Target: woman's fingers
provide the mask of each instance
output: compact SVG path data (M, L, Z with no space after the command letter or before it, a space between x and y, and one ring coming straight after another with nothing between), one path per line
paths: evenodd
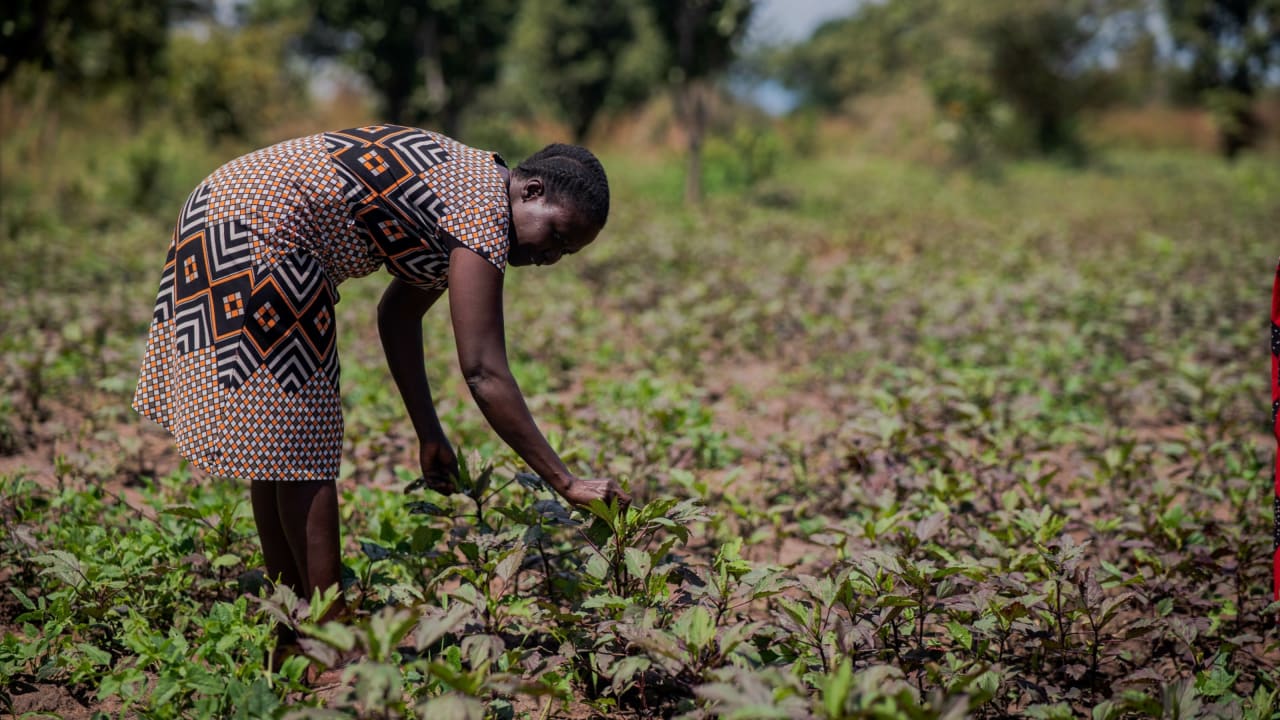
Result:
M456 492L457 487L454 481L446 475L435 475L426 479L426 486L430 489L439 493L447 495Z
M617 501L621 507L627 507L631 502L631 497L615 479L582 479L574 482L564 496L572 505L586 508L592 500L600 500L607 504Z

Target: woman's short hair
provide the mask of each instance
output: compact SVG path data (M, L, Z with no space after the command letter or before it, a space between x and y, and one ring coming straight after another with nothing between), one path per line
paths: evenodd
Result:
M556 143L548 145L516 166L516 172L527 178L536 177L543 181L547 198L552 202L572 205L593 225L602 228L607 221L610 199L608 180L602 165L595 155L585 148L577 145Z

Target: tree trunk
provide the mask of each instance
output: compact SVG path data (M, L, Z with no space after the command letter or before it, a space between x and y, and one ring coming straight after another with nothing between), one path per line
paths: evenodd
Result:
M450 137L456 137L458 112L448 83L444 76L437 22L434 15L428 14L421 22L415 35L415 43L420 61L423 65L423 87L431 118L436 125L434 129Z
M1227 159L1234 161L1242 152L1251 148L1256 144L1259 125L1257 118L1250 107L1243 105L1229 110L1230 117L1220 132L1220 141L1222 152Z
M440 132L445 135L452 138L457 138L460 131L460 121L462 109L456 102L446 102L439 112Z
M1241 152L1254 146L1257 142L1260 127L1258 119L1254 112L1253 103L1256 90L1246 66L1242 63L1233 74L1228 83L1228 91L1219 94L1219 103L1224 106L1221 111L1224 116L1220 121L1221 144L1224 155L1231 160L1235 160Z
M702 204L703 193L702 151L707 121L704 91L700 80L692 80L684 83L677 93L683 97L678 103L678 113L682 118L686 135L687 169L685 181L684 199L687 204L695 206ZM684 110L679 110L680 105Z

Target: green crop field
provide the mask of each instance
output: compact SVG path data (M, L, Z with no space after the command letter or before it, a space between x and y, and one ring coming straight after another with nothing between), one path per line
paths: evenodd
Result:
M416 441L377 344L375 310L385 273L343 284L338 308L346 435L340 491L352 624L315 624L321 608L265 586L245 483L204 476L182 462L164 433L128 408L171 226L190 187L244 147L209 148L162 127L94 135L33 122L7 131L0 149L0 586L0 710L16 717L287 718L639 718L1278 717L1280 645L1270 593L1271 462L1267 311L1280 227L1280 163L1270 156L1227 162L1198 154L1103 152L1082 169L1041 162L1004 164L996 176L938 169L844 142L789 148L772 176L748 185L728 154L711 157L709 202L699 211L682 206L679 157L604 150L615 211L596 245L551 269L509 271L506 310L512 364L540 424L576 471L622 479L638 500L628 511L566 512L489 429L460 380L445 308L426 318L428 368L443 423L467 461L466 493L447 497L414 490ZM307 651L274 672L264 667L274 622L296 626ZM355 647L366 654L329 684L307 685L303 670Z

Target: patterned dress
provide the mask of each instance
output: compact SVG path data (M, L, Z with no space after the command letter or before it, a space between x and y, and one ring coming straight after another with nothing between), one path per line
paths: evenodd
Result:
M445 288L450 251L460 243L504 271L507 257L510 207L498 156L459 144L444 136L414 128L380 125L296 138L251 153L221 166L194 190L179 217L163 271L133 407L174 434L180 452L198 467L217 475L256 480L333 480L338 476L343 430L334 308L339 283L385 266L393 276L421 288Z

